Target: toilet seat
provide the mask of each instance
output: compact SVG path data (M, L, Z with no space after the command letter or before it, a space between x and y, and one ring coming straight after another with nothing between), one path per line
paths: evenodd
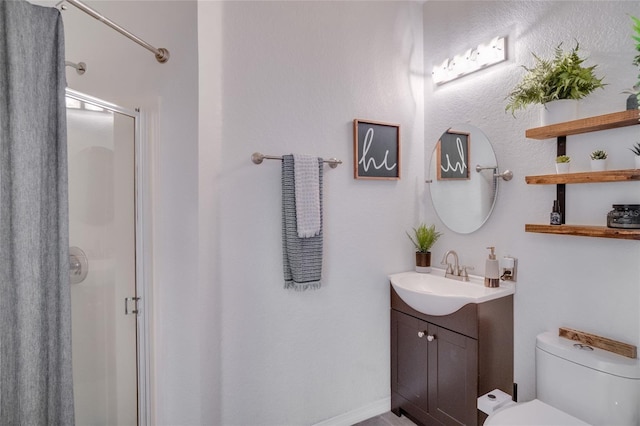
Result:
M505 407L490 415L484 423L485 426L523 426L527 425L544 426L568 426L587 425L589 424L536 399L528 402L512 404Z

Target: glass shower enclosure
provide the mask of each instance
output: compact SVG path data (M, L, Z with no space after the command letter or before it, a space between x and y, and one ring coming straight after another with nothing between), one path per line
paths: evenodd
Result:
M139 112L129 111L107 102L67 89L67 109L69 188L70 278L72 305L72 352L76 424L105 425L146 425L146 330L142 300L141 269L139 263L140 240L138 227L137 164L139 146Z

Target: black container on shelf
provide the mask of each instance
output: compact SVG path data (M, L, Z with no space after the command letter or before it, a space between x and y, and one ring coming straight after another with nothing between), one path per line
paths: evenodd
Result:
M607 227L613 228L640 229L640 204L613 204L613 210L608 213L607 218Z

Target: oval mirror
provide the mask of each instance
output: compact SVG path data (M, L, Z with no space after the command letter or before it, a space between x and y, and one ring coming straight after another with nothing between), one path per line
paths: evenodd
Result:
M434 208L441 221L452 231L463 234L472 233L481 227L490 216L495 204L499 179L493 175L498 173L497 160L491 144L485 134L477 127L467 124L458 124L448 129L442 134L433 151L429 168L430 192Z

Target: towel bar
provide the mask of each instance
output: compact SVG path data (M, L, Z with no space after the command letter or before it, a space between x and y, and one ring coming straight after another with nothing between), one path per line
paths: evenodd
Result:
M277 156L265 155L258 152L254 152L251 157L252 162L255 164L261 164L265 159L272 160L282 160L282 156ZM327 160L323 160L324 163L328 163L331 168L336 168L340 164L342 164L342 161L335 158L331 158Z

